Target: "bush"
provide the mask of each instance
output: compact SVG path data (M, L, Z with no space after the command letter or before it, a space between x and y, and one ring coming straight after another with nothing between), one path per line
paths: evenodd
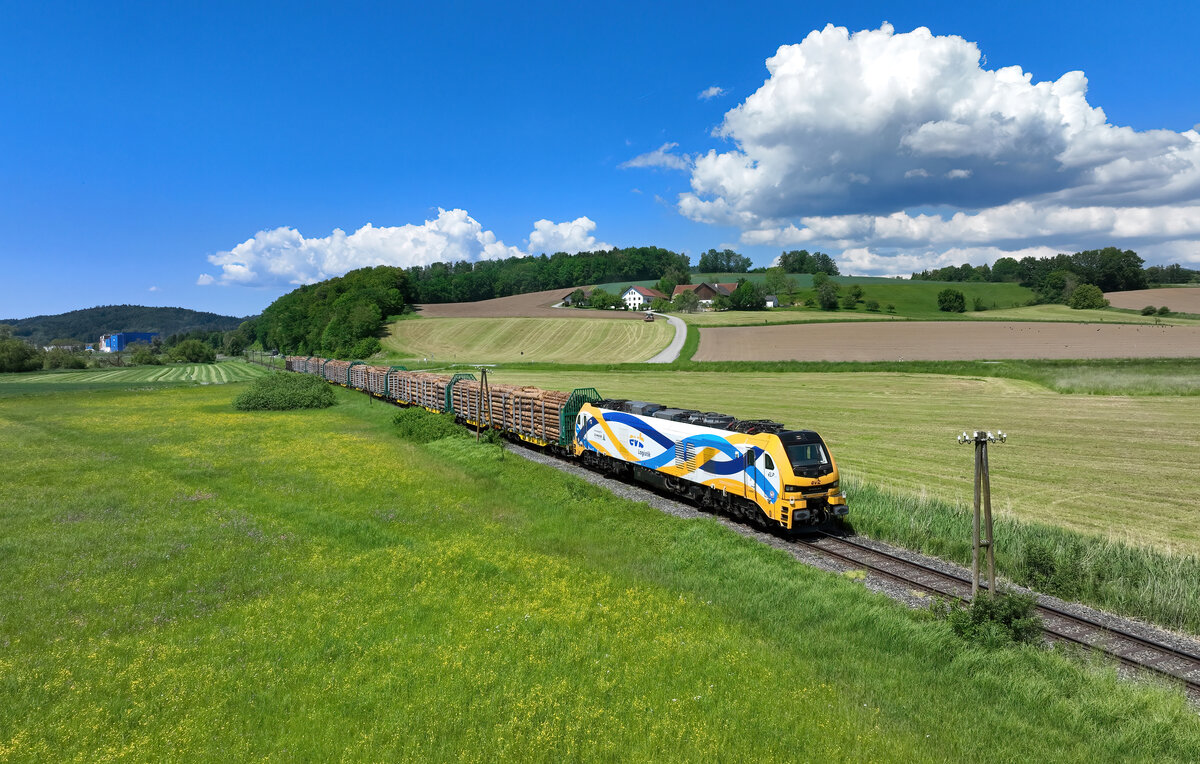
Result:
M938 293L937 298L938 306L940 311L949 312L956 312L960 313L965 312L966 303L964 294L958 290L947 288Z
M1164 305L1159 307L1157 311L1158 315L1163 315L1163 316L1167 315L1171 312L1168 306Z
M234 409L245 411L262 410L287 410L330 407L335 404L335 396L332 387L322 379L309 375L289 373L273 373L254 380L248 388L233 400Z
M885 311L890 314L895 314L896 310L896 306L890 303L885 306Z
M852 311L856 309L858 301L852 293L846 293L841 299L840 305L844 309Z
M216 353L212 347L197 339L187 339L172 348L168 351L172 360L183 361L195 363L213 363L216 359Z
M1067 302L1068 306L1073 309L1101 309L1109 306L1109 301L1104 297L1102 292L1097 286L1090 284L1081 284L1073 290Z
M381 344L377 338L373 337L368 337L360 340L352 346L350 353L351 357L362 359L367 358L381 351Z
M817 287L816 293L817 301L821 309L829 311L837 310L839 305L838 296L838 286L832 282L826 280Z
M953 631L962 639L992 648L1001 647L1016 643L1031 643L1039 640L1042 630L1042 622L1035 613L1036 601L1033 595L1004 590L995 595L981 591L978 597L968 606L949 609L947 619Z
M433 413L418 407L403 408L394 415L393 422L402 438L419 443L427 443L449 437L464 437L468 434L466 429L456 424L454 415L450 413Z
M1149 316L1153 315L1157 312L1157 308L1152 305L1148 305L1141 309L1140 313L1144 316Z
M973 300L973 311L980 312L988 310L986 304L982 297L976 296Z
M870 312L880 312L880 303L876 300L872 299L866 301L865 306L866 310Z

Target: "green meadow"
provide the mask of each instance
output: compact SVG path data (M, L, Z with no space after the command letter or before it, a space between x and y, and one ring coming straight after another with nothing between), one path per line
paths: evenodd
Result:
M173 385L210 385L249 380L267 373L263 367L236 359L213 364L192 363L136 366L91 370L67 370L10 374L0 374L0 396L63 391L87 391L151 387L156 388Z
M391 424L394 408L342 389L336 407L317 411L236 413L229 404L241 385L0 397L0 420L8 447L0 467L6 487L0 542L0 760L210 759L325 760L590 760L957 761L1072 760L1195 761L1200 755L1200 722L1176 690L1118 680L1113 669L1069 660L1032 647L985 651L967 646L939 622L727 530L710 520L679 520L470 439L454 438L420 446L399 440Z

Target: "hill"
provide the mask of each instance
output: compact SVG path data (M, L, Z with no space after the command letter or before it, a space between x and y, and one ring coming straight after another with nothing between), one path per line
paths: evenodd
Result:
M235 329L247 319L174 307L153 307L130 305L107 305L52 315L42 315L20 319L2 319L0 323L11 326L13 337L25 339L39 346L45 345L56 339L73 339L85 342L96 342L102 334L121 332L158 332L164 336L195 331L223 332Z

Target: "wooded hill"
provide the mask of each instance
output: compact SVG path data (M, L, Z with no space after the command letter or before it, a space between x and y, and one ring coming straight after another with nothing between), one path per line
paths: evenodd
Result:
M11 327L12 336L42 347L57 339L71 339L86 343L95 343L102 334L121 332L158 332L165 338L169 335L199 331L210 332L223 332L236 329L244 318L174 307L152 307L132 305L106 305L51 315L42 315L19 319L0 319L0 323Z

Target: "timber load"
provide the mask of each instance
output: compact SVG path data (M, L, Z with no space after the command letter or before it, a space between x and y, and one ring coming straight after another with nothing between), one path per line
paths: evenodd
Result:
M468 422L497 428L517 435L525 440L543 444L560 442L562 435L562 412L570 397L570 393L525 386L521 387L501 384L489 384L484 395L479 382L466 381L454 386L451 393L453 411Z

